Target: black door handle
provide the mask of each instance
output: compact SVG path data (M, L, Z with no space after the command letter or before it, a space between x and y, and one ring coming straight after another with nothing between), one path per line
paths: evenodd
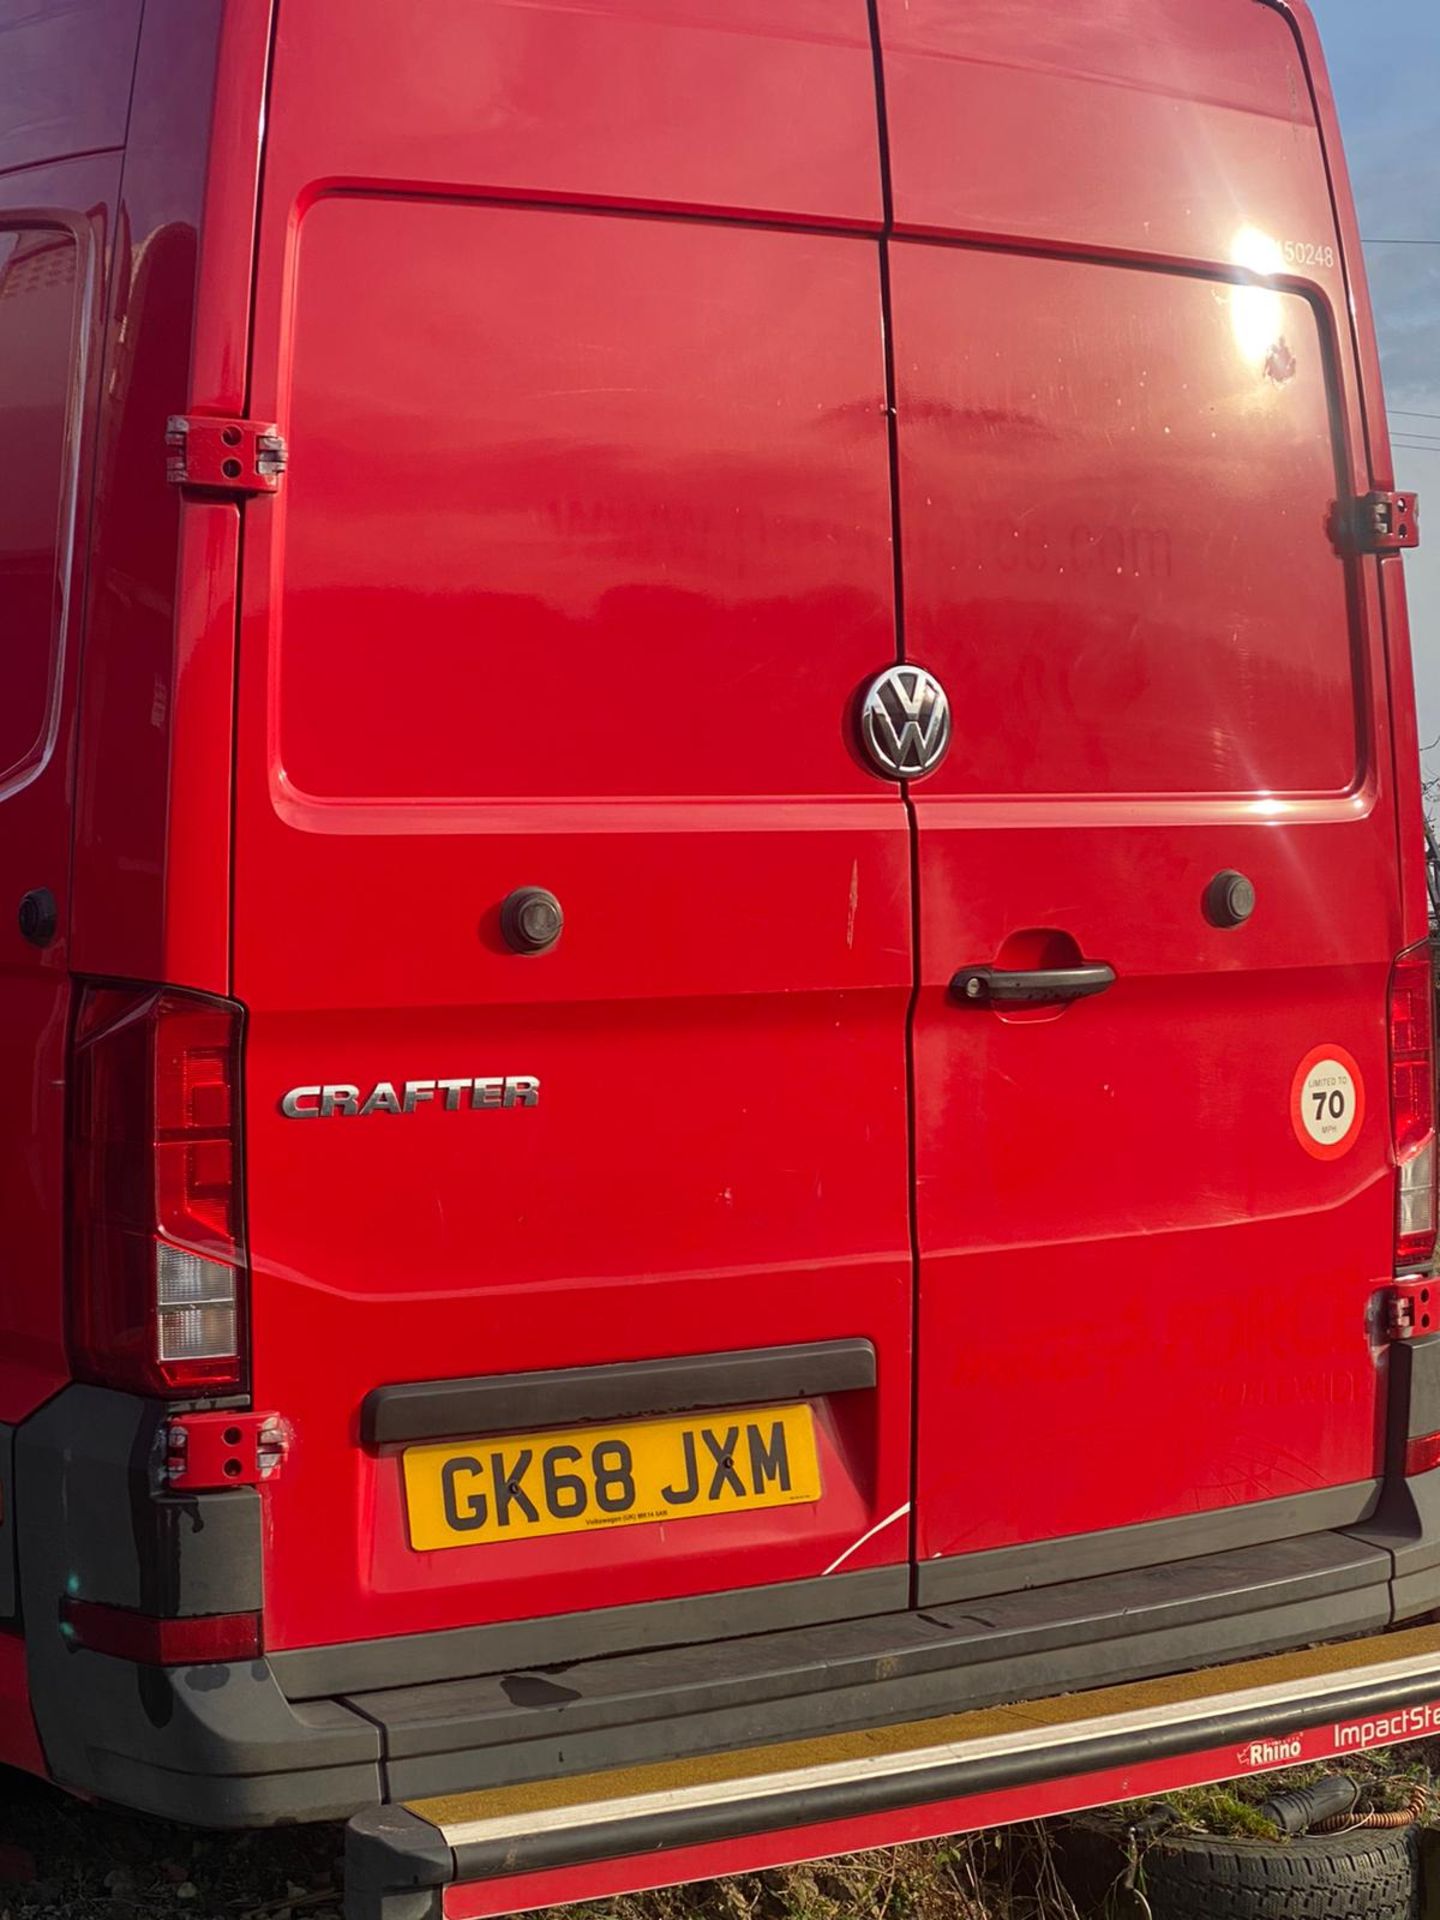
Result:
M1097 995L1116 983L1115 969L1103 963L1086 963L1074 967L1010 971L977 966L960 970L950 983L953 996L967 1004L1039 1004L1065 1002Z

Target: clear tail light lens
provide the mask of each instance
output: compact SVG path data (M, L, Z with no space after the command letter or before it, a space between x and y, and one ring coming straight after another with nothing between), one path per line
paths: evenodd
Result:
M1393 1144L1399 1179L1395 1265L1401 1271L1426 1265L1433 1256L1437 1231L1437 1174L1434 1033L1434 974L1431 948L1428 942L1401 955L1395 965L1390 988L1390 1035Z
M166 1397L236 1389L241 1385L245 1272L241 1218L239 1104L242 1010L231 1003L175 990L91 987L81 994L72 1044L70 1095L70 1165L73 1235L70 1253L70 1328L72 1360L78 1378Z
M165 1363L194 1361L237 1352L237 1269L163 1242L157 1245L158 1354Z

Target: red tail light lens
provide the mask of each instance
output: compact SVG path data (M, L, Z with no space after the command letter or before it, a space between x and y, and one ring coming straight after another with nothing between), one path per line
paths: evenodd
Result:
M61 1602L62 1631L71 1644L131 1662L162 1666L252 1661L262 1653L261 1618L257 1613L163 1619L115 1606L67 1598Z
M174 990L90 987L81 996L72 1046L70 1152L73 1235L70 1264L70 1327L73 1365L78 1376L105 1385L173 1397L240 1386L244 1264L240 1211L239 1136L241 1010L230 1003Z
M1434 1045L1434 977L1431 948L1428 943L1403 953L1395 964L1390 991L1390 1035L1394 1153L1399 1171L1396 1260L1399 1271L1425 1265L1433 1256L1437 1231L1436 1101Z

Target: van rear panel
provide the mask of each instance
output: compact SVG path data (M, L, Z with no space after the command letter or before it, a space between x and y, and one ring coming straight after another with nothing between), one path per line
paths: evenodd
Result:
M1338 537L1362 465L1340 243L1299 46L1278 11L1239 7L1229 36L1159 4L1148 33L1070 28L1036 7L1023 59L973 10L880 9L895 228L882 277L856 19L829 33L800 11L754 61L685 11L647 41L648 71L671 82L699 48L729 63L694 113L727 99L727 136L659 171L662 91L601 127L592 101L545 163L456 110L331 114L369 98L377 56L357 34L322 90L315 10L287 0L276 46L252 406L283 420L293 456L281 495L251 516L242 667L234 988L247 1007L255 1394L295 1423L294 1460L271 1496L270 1630L278 1647L552 1613L919 1561L932 1594L1005 1582L986 1551L1112 1533L1199 1512L1291 1534L1369 1510L1382 1467L1376 1304L1394 1244L1384 1005L1403 933L1374 581ZM575 1529L503 1486L604 1440L557 1410L546 1446L453 1432L449 1493L423 1492L406 1436L372 1445L356 1424L374 1388L862 1338L878 1353L878 1388L819 1397L819 1501ZM906 809L860 762L852 700L903 647L949 690L955 743ZM431 60L496 62L510 129L575 106L569 56L532 96L551 13L430 14ZM1070 959L1113 966L1115 989L1092 1004L1017 1013L955 1005L956 970ZM827 189L760 123L756 91L808 65ZM1064 189L990 152L1023 104L1074 133ZM1304 1061L1352 1063L1343 1153L1308 1151ZM566 921L554 951L519 956L506 945L503 902L523 886L549 889ZM623 10L566 14L607 73L632 43ZM1207 887L1233 871L1255 902L1242 925L1207 918ZM1134 187L1115 177L1100 118L1151 155ZM1267 1330L1277 1285L1301 1295L1278 1367ZM907 1091L911 914L921 940ZM913 1098L915 1246L906 1154ZM885 407L894 405L895 524Z
M1355 236L1322 77L1294 8L1228 0L1106 0L1081 20L1043 0L427 0L398 39L383 0L147 0L123 170L118 152L65 166L121 189L87 419L100 454L85 614L73 902L62 940L1 957L47 1142L11 1186L78 1296L67 1386L58 1290L26 1299L0 1386L0 1606L16 1618L46 1767L69 1785L230 1825L881 1727L1377 1630L1440 1602L1439 1339L1391 1347L1401 1173L1391 1081L1428 1124L1417 754L1398 555L1377 558L1357 505L1393 484ZM185 411L217 443L274 429L288 455L264 485L164 465L165 420ZM69 762L0 801L34 825ZM58 1213L64 1080L74 1200ZM162 1397L179 1380L228 1390L203 1408ZM18 1631L0 1637L0 1692L15 1695Z

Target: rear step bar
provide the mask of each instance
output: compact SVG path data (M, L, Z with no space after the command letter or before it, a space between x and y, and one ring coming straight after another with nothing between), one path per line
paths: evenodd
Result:
M1440 1627L1426 1627L1133 1684L885 1726L382 1807L352 1819L347 1836L346 1920L466 1920L623 1893L1049 1815L1414 1739L1440 1730Z

